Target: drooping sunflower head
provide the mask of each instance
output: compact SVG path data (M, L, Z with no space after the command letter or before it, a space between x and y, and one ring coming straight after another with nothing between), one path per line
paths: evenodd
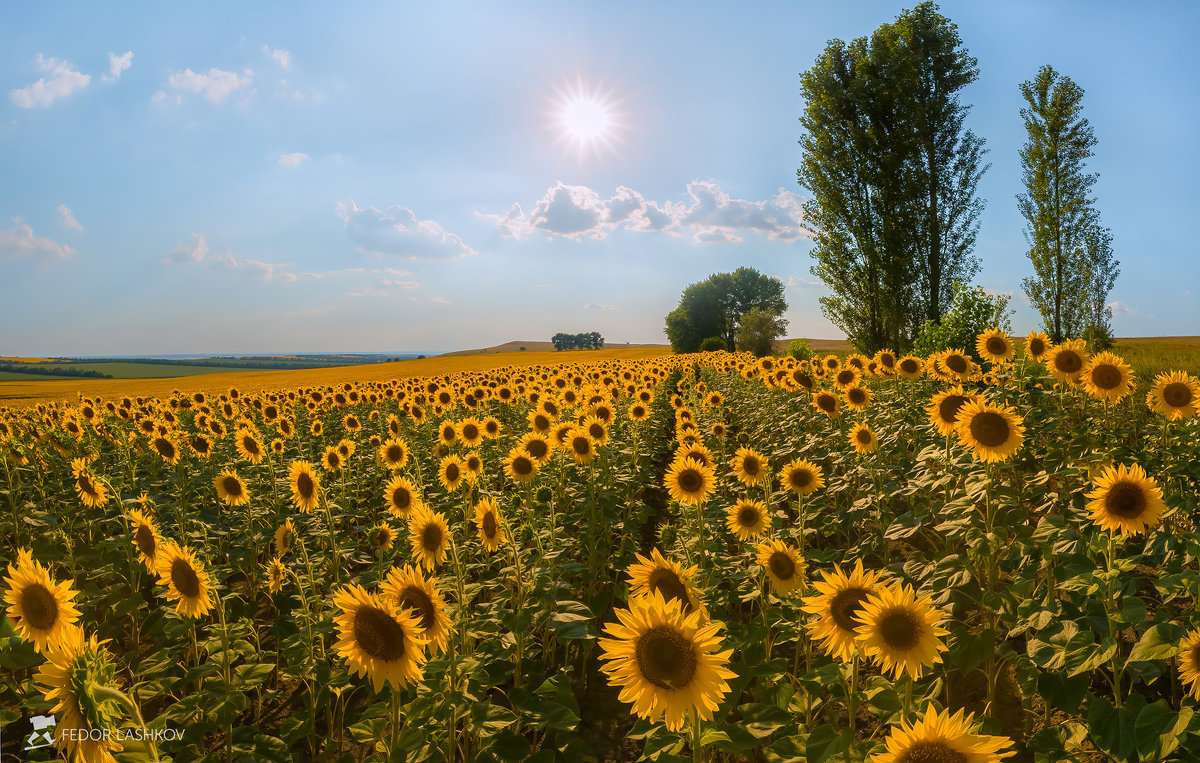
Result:
M171 541L164 541L159 553L156 570L161 584L168 586L167 598L177 602L176 611L181 615L192 618L196 618L205 614L211 610L212 606L209 576L188 547L179 545Z
M32 642L35 651L41 653L58 644L69 630L73 630L80 614L72 602L77 594L69 580L55 583L47 569L34 559L30 551L23 549L18 554L18 563L8 567L9 576L4 579L7 587L4 598L8 605L7 616L22 640Z
M274 557L264 565L264 571L266 575L268 583L268 589L271 594L275 594L281 592L286 581L287 571L285 566L279 557Z
M409 533L413 557L427 570L432 570L445 560L449 546L449 529L444 514L425 510L412 514L409 521Z
M906 673L914 680L919 679L926 668L942 661L941 652L948 651L943 639L949 632L940 626L945 614L934 606L929 596L918 597L913 589L905 584L895 584L874 594L864 602L858 616L857 640L864 653L878 662L883 672L891 672L893 681Z
M956 431L963 446L972 450L976 460L986 463L1007 460L1023 443L1025 427L1021 419L1010 406L993 404L977 399L966 404L960 409L956 421Z
M758 451L743 446L739 448L729 462L735 473L738 480L745 485L751 486L760 484L764 478L769 475L769 468L767 459Z
M880 590L879 573L875 571L865 571L861 560L857 560L854 569L847 575L837 564L832 572L822 571L822 580L813 583L817 594L803 599L803 612L818 616L806 626L828 656L848 663L857 649L857 629L860 624L857 619L867 599Z
M133 535L133 540L138 550L139 556L148 571L152 572L156 570L157 555L160 542L160 536L157 524L152 513L132 508L128 513L128 517Z
M289 472L289 480L292 502L296 509L303 513L310 513L318 504L320 485L319 475L315 472L312 464L308 461L298 460L291 465Z
M952 716L949 709L939 712L931 705L927 709L923 717L910 726L905 719L900 726L893 726L886 741L886 751L872 757L873 763L998 763L1014 754L1011 740L1005 737L972 733L973 716L960 709Z
M974 400L974 396L966 394L961 386L955 386L938 393L933 396L926 410L930 421L941 435L949 436L955 433L959 414L965 405Z
M781 597L790 597L803 585L805 565L796 549L778 539L757 546L757 563L764 568L775 594Z
M1126 397L1133 389L1134 378L1132 368L1121 358L1113 353L1105 351L1091 357L1082 372L1083 386L1093 397L1106 403L1117 403Z
M245 484L233 470L227 470L219 473L214 479L214 486L219 498L229 506L239 506L247 504L250 499L250 494Z
M94 476L89 469L83 469L75 472L74 486L77 494L84 505L90 508L95 508L105 505L110 498L108 488L104 482Z
M995 363L1002 363L1012 358L1016 352L1013 343L1004 332L997 328L990 328L977 336L976 349L979 356L985 360Z
M1078 379L1090 357L1087 351L1085 341L1080 339L1066 341L1049 349L1045 356L1048 369L1060 382L1071 382Z
M380 597L412 615L417 622L418 634L429 642L429 648L436 654L445 653L454 629L446 610L446 603L432 580L425 578L417 566L391 567L384 583L380 587Z
M1147 394L1147 404L1149 408L1173 420L1195 417L1200 400L1200 382L1189 374L1180 371L1158 374L1151 389Z
M746 499L742 499L726 511L726 524L730 532L741 541L752 540L768 530L771 525L771 519L762 502Z
M474 521L478 530L480 540L486 550L490 552L498 550L507 539L499 513L499 509L495 501L490 498L483 498L475 505Z
M53 703L52 711L57 722L55 728L55 746L71 760L92 763L115 763L113 752L122 750L118 732L121 723L120 712L115 701L95 694L93 686L117 687L117 664L95 635L86 638L80 628L72 627L64 632L64 637L47 652L48 659L38 670L36 682L48 702Z
M291 548L294 543L296 535L296 528L290 516L276 530L273 538L276 557L282 558Z
M427 640L421 636L418 622L411 612L378 595L370 593L356 583L342 589L334 595L333 603L340 611L334 616L339 638L334 649L347 661L347 666L353 674L368 677L377 693L386 685L401 689L422 679Z
M1143 534L1158 524L1166 507L1161 490L1154 479L1137 463L1129 466L1119 465L1106 468L1096 483L1095 489L1087 494L1090 517L1102 529L1120 536Z
M878 444L878 440L875 434L866 423L860 422L851 429L848 435L850 443L854 446L857 453L863 455L873 453L877 450Z
M665 477L665 484L672 499L684 504L693 505L702 504L715 489L715 482L712 469L691 458L686 458L682 460L676 459L670 466Z
M663 556L658 549L654 548L649 558L636 553L637 562L629 566L626 570L631 590L631 598L645 597L656 594L669 601L678 601L686 613L699 612L707 620L707 610L699 590L694 584L693 579L698 567L694 566L685 568L678 563Z
M784 466L780 474L780 480L783 487L799 496L809 495L825 485L821 467L807 460L798 458Z

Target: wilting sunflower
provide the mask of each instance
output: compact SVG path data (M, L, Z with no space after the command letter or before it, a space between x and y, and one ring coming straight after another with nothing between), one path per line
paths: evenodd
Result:
M855 411L861 412L865 410L869 407L872 395L869 389L858 385L854 385L846 389L843 394L847 407Z
M804 563L795 549L777 539L757 546L757 563L765 569L773 590L780 597L791 597L803 583Z
M296 535L295 525L290 517L276 529L273 537L275 552L275 556L282 558L291 548L294 543Z
M668 731L680 730L691 712L708 721L729 690L727 680L736 676L728 667L732 650L720 651L719 624L703 624L698 612L687 614L678 602L665 600L659 594L632 600L629 609L616 609L619 622L606 624L605 631L611 638L600 638L602 668L611 684L620 687L619 700L632 706L633 713L652 722L663 716Z
M738 480L748 486L759 485L769 474L768 460L756 450L742 446L729 461L730 466L734 469Z
M1007 460L1023 443L1025 428L1020 417L1010 406L993 404L980 400L974 400L963 406L957 414L956 431L963 446L972 449L976 460L986 463Z
M401 469L407 464L409 457L408 448L406 444L398 439L389 439L381 444L378 451L379 458L384 467L390 470L395 471Z
M466 474L465 466L457 455L446 455L441 461L438 473L439 481L448 492L454 492L463 484Z
M1004 332L997 328L990 328L977 336L976 349L980 357L993 363L1002 363L1012 358L1016 352L1012 342Z
M930 421L940 434L947 437L955 433L959 414L966 404L973 401L975 397L966 393L961 386L956 386L935 394L926 410Z
M51 711L57 722L55 729L55 746L66 754L68 760L85 763L112 763L115 759L112 752L123 750L123 745L117 740L122 721L118 707L112 699L97 697L94 693L94 686L116 687L118 666L95 635L86 638L79 627L66 630L60 642L47 652L48 661L39 667L36 680L47 701L53 703Z
M379 522L368 530L369 543L376 552L382 552L391 550L397 537L396 530L385 522Z
M821 467L805 459L798 458L787 464L781 469L780 480L784 488L800 496L806 496L825 486Z
M393 603L402 610L407 610L417 621L419 636L427 640L429 648L435 653L443 653L447 650L450 637L454 630L446 609L446 603L432 580L424 577L417 566L391 567L384 583L380 584L379 595L384 601Z
M398 475L393 477L386 487L384 493L387 511L397 518L407 518L414 512L423 509L423 502L419 492L412 482L404 477Z
M377 693L387 684L398 690L422 680L426 640L420 636L420 626L412 613L356 584L351 584L334 594L333 603L340 611L335 617L338 635L335 649L346 661L352 674L368 677Z
M164 541L158 555L157 572L161 584L166 585L168 589L167 595L169 600L177 601L176 610L180 615L193 618L206 614L212 607L208 574L196 559L192 551L171 541Z
M1035 361L1040 361L1051 348L1050 338L1044 333L1032 330L1026 338L1025 353L1026 357Z
M866 656L875 658L883 672L891 672L893 681L906 673L914 680L920 679L924 669L942 661L941 652L948 651L943 639L949 632L940 626L946 615L934 606L929 595L919 597L909 585L895 584L876 593L865 601L857 618L860 624L856 630L858 643Z
M1157 412L1173 420L1195 417L1197 410L1197 404L1200 399L1200 382L1189 374L1180 370L1157 375L1146 398L1148 407Z
M665 476L664 482L672 499L681 503L691 505L701 505L715 489L715 482L712 469L691 458L673 461Z
M835 565L834 572L822 571L822 581L814 581L813 586L817 594L803 599L803 611L818 616L806 626L822 649L833 658L849 663L857 648L857 629L860 624L857 619L866 600L881 590L879 583L880 572L865 571L861 560L857 560L854 568L848 576L839 565Z
M771 519L766 511L762 502L746 499L742 499L726 511L726 524L729 530L733 534L741 541L753 540L769 529L771 525Z
M898 374L904 378L912 380L920 377L924 371L924 363L921 359L911 355L907 355L899 359L896 365L896 370Z
M1134 381L1133 370L1121 357L1106 351L1093 356L1084 367L1082 374L1083 386L1094 398L1110 404L1120 402L1132 391Z
M133 539L144 565L149 572L155 572L157 555L160 539L159 531L153 514L136 509L131 509L128 514L128 519L132 527Z
M532 482L537 477L538 464L520 445L510 451L504 462L504 471L513 482L520 484Z
M498 550L507 540L499 513L499 509L494 500L490 498L483 498L475 505L474 521L479 532L480 539L485 549L490 552Z
M1078 379L1090 356L1086 349L1086 343L1080 339L1066 341L1051 348L1046 355L1046 361L1048 369L1059 381L1068 382Z
M214 486L220 499L228 505L233 506L247 505L250 499L250 495L244 483L238 475L232 470L226 470L218 474L214 479Z
M318 504L320 485L319 475L315 472L311 463L307 461L299 460L292 463L289 473L289 480L293 504L301 513L310 513Z
M1193 698L1200 700L1200 629L1196 629L1187 633L1180 644L1180 651L1178 658L1179 678Z
M41 653L58 644L69 630L73 630L79 614L72 601L77 594L69 580L55 584L47 569L34 560L30 551L22 548L18 553L17 565L9 565L9 576L4 579L8 587L4 598L8 604L7 617L22 640L32 642L36 653Z
M840 416L841 398L834 393L827 390L822 390L812 395L812 402L815 408L831 418L836 418Z
M1139 464L1129 466L1121 465L1106 468L1096 483L1096 488L1086 496L1090 499L1088 507L1091 519L1103 529L1120 536L1143 534L1149 529L1157 525L1165 507L1162 492L1153 478L1149 476Z
M287 574L286 568L279 557L275 557L264 565L264 571L266 575L268 583L268 589L271 594L280 593L286 580Z
M877 437L867 424L860 422L851 429L848 435L850 443L854 446L858 454L863 455L873 453L877 450L878 444Z
M699 566L694 565L685 569L678 563L664 557L658 549L654 547L650 558L635 553L637 562L629 566L626 570L631 590L631 598L650 596L656 593L669 601L680 601L685 612L701 612L707 620L707 608L703 601L700 593L692 581Z
M973 714L964 715L963 708L952 716L949 708L939 713L931 704L921 719L911 726L903 718L899 727L892 727L886 742L886 751L872 756L872 763L906 763L952 761L964 763L998 763L1014 754L1010 748L1013 742L1005 737L971 733Z
M413 513L409 520L409 534L413 556L426 570L432 570L445 560L449 546L449 529L444 514L425 510Z

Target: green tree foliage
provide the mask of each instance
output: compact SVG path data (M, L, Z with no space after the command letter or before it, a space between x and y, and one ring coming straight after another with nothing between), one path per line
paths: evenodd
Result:
M706 352L723 350L727 349L725 340L723 338L713 336L705 338L700 344L699 349L700 352Z
M810 360L813 356L813 351L807 341L802 339L796 339L789 343L787 350L787 355L797 360Z
M592 332L576 334L557 333L551 339L556 351L579 349L601 349L604 345L604 339L598 332Z
M952 285L952 296L945 314L940 322L926 321L919 330L913 346L913 352L924 357L934 352L953 348L971 355L977 361L981 360L976 350L977 336L990 328L997 328L1007 332L1011 330L1011 311L1008 306L1011 297L1004 294L990 294L981 287L966 288L959 281Z
M788 321L781 317L779 313L770 310L754 307L742 316L738 330L737 347L740 351L752 352L759 358L773 353L775 341L785 333Z
M979 269L972 253L984 200L975 197L976 184L990 165L983 165L984 140L964 128L969 106L959 101L959 91L978 77L976 61L962 46L956 27L928 1L879 28L870 38L860 38L849 44L833 39L800 81L807 105L800 121L805 130L798 182L812 193L805 206L805 220L815 240L813 273L833 292L820 300L824 314L862 351L870 353L882 347L908 348L921 321L941 319L955 280L968 281Z
M704 281L689 285L682 294L679 305L666 318L666 333L675 352L697 352L703 341L711 336L723 339L725 349L732 351L735 347L739 327L743 316L755 308L781 314L787 309L783 284L776 278L764 275L752 268L742 267L731 273L714 274Z
M1023 287L1054 342L1079 335L1093 325L1109 333L1108 296L1120 271L1113 255L1111 233L1101 226L1090 192L1099 175L1086 172L1085 164L1097 142L1088 120L1082 116L1083 88L1049 66L1042 66L1034 80L1021 83L1020 90L1028 106L1020 110L1029 136L1020 153L1025 191L1017 197L1019 210L1026 220L1025 234L1035 275L1023 280Z

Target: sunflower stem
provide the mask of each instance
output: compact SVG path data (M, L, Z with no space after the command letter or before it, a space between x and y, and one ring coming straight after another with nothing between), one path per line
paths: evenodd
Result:
M704 759L702 739L702 728L698 712L694 707L691 711L691 747L693 763L701 763Z

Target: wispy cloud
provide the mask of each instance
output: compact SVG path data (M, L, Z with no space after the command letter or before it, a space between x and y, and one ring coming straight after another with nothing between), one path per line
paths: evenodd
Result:
M272 49L267 45L263 44L262 49L263 53L275 60L282 69L287 70L290 68L291 60L291 53L285 49Z
M26 87L10 91L10 97L14 104L21 108L48 107L57 99L67 97L76 91L87 87L91 80L90 75L80 73L71 63L53 58L47 58L38 53L36 64L38 70L47 73L48 77L40 78Z
M378 289L370 287L366 287L360 290L348 292L347 295L353 297L388 297L391 295L388 292Z
M440 296L436 296L429 299L429 303L442 304L447 305L452 304L449 300Z
M109 73L101 77L102 81L108 83L115 82L120 79L123 72L131 68L134 54L131 50L119 56L111 52L108 54L109 64Z
M357 246L359 252L378 256L387 255L417 260L448 260L476 254L459 236L448 232L436 221L418 219L413 211L405 207L391 206L385 212L374 207L358 208L354 200L336 203L334 212L344 221L348 233Z
M616 306L611 304L595 303L588 303L584 305L584 310L608 311L615 310Z
M309 159L309 155L301 152L283 154L278 157L278 164L283 167L294 168L298 166Z
M786 281L786 287L796 289L806 286L813 287L821 287L826 286L824 282L818 279L813 280L804 278L794 275L788 275Z
M203 234L192 233L187 242L182 242L175 248L168 252L162 262L170 264L175 263L198 262L203 260L210 250Z
M77 220L74 216L72 210L64 204L60 204L57 208L60 216L61 223L66 227L79 232L83 232L84 228Z
M229 249L223 254L211 251L210 247L203 234L193 233L186 242L181 243L174 249L170 251L162 261L167 264L193 264L207 262L210 266L242 271L258 275L264 281L279 281L289 283L297 281L300 277L292 270L294 263L272 263L239 257Z
M39 259L66 259L77 252L74 248L56 242L48 238L38 238L29 225L22 222L20 218L14 218L14 228L0 231L0 261L34 258Z
M171 74L167 82L172 88L202 95L213 103L222 103L232 93L250 87L253 80L253 71L247 68L242 74L211 68L207 74L196 73L189 68L183 72Z

